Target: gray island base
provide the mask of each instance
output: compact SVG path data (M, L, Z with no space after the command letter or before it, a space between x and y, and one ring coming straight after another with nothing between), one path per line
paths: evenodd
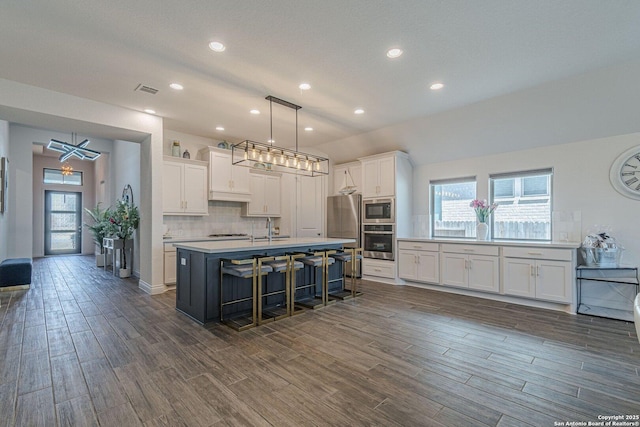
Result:
M304 238L293 238L270 241L220 241L176 243L177 252L176 309L202 324L219 321L222 313L225 319L251 310L252 304L251 300L223 307L225 312L221 313L220 290L226 298L237 300L251 298L251 287L242 284L244 279L225 276L221 284L220 271L220 259L249 259L255 256L277 256L294 253L311 253L315 251L331 249L341 249L346 245L355 243L354 239ZM285 303L285 295L276 291L285 287L284 274L270 273L263 280L264 293L274 293L263 300L263 307L268 308L282 307ZM307 266L296 272L296 282L306 284L317 283L317 287L307 287L296 292L296 300L310 299L321 292L321 282L316 269ZM342 263L335 263L329 267L329 293L344 288Z

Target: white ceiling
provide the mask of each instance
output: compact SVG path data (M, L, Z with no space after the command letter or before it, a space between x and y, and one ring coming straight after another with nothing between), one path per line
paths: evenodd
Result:
M299 104L300 146L317 146L442 112L602 68L640 58L640 1L564 0L466 0L267 0L134 0L87 1L73 0L4 0L0 15L0 77L10 80L137 110L151 108L164 118L167 129L218 139L250 139L264 141L269 138L269 104L264 98L268 94ZM273 117L275 144L291 145L294 134L294 111L274 104ZM405 55L390 61L384 54L391 47L402 47ZM215 39L227 45L224 53L213 53L206 45ZM156 95L133 91L141 83L159 89ZM429 90L430 83L440 80L447 86L437 93ZM168 88L170 82L180 82L186 88L179 93ZM310 82L312 90L304 92L297 88L300 82ZM260 117L248 114L253 107L262 110ZM353 115L355 107L365 108L365 115ZM316 129L311 133L302 131L305 125ZM226 127L224 132L215 131L217 124ZM20 122L19 113L10 119Z

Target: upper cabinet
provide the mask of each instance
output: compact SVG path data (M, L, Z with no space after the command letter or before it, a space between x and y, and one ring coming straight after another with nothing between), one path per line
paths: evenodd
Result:
M163 164L163 214L172 215L208 215L207 186L207 177L208 173L206 163L197 161L179 159L165 156Z
M360 162L352 162L334 166L333 171L333 176L334 188L333 195L340 195L340 190L346 186L355 186L356 190L355 193L362 193L362 167Z
M400 151L395 151L364 157L358 159L362 167L361 177L362 181L362 199L395 198L396 237L409 237L413 235L412 203L413 199L412 187L413 179L413 169L408 154Z
M387 155L389 156L380 157L367 160L362 160L362 190L363 198L390 197L395 197L396 171L395 155Z
M265 217L277 217L281 216L281 175L267 172L263 173L256 171L252 171L249 175L249 183L251 195L250 200L242 209L242 216Z
M249 179L249 169L241 166L234 166L232 163L232 155L231 151L212 147L205 147L198 152L201 159L209 162L209 187L208 200L215 200L245 202L249 202L251 199Z

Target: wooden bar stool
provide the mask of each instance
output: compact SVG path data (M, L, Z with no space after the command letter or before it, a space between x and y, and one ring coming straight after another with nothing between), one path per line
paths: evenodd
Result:
M270 266L262 265L258 266L258 260L255 258L238 260L228 259L220 259L220 299L221 303L220 312L220 321L238 331L242 331L248 329L257 325L258 314L257 311L258 306L257 287L258 278L272 270ZM230 276L237 279L243 279L238 284L232 283L234 291L230 299L225 301L225 295L224 290L225 286L224 281L225 276ZM230 316L225 317L225 308L235 304L248 303L250 300L252 309L243 311L239 310ZM246 285L246 279L251 279L250 296L246 296L247 292L241 292L240 285L243 281Z
M362 254L363 250L362 248L346 248L329 255L338 262L342 263L343 278L342 289L335 291L329 293L329 297L342 300L356 297L363 294L356 291L357 277L357 265L363 258ZM347 278L347 263L351 263L350 273L349 289L346 288Z

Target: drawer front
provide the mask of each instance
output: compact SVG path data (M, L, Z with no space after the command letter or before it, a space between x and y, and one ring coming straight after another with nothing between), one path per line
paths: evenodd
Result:
M363 267L363 274L366 275L395 279L395 263L393 262L386 263L382 262L371 261L367 259L364 259L362 269Z
M499 247L497 246L464 244L442 244L442 252L456 253L474 255L480 255L499 256Z
M574 249L557 249L551 248L529 247L513 247L505 246L503 249L503 256L513 258L543 259L563 261L571 261L573 258Z
M429 242L409 241L400 241L398 244L399 249L404 250L412 250L437 251L439 250L438 243Z

